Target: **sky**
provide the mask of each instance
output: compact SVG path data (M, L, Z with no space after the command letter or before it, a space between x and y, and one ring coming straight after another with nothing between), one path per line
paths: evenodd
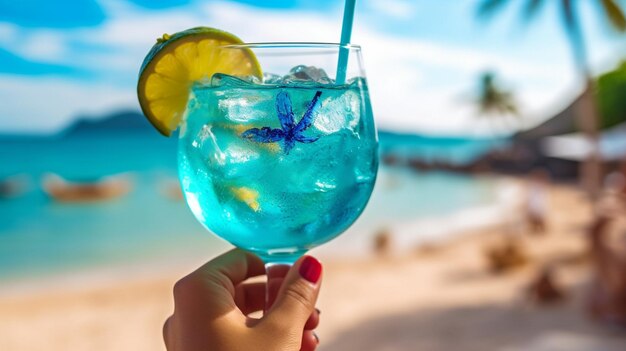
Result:
M337 42L340 36L343 2L338 0L48 0L0 0L0 133L46 133L58 131L77 117L98 118L116 110L139 109L135 93L139 67L157 37L197 26L210 26L231 32L248 42L293 41ZM501 133L509 131L507 125L497 125L479 116L474 102L480 74L488 70L496 72L501 85L513 92L521 112L519 126L528 127L557 113L581 91L557 10L557 0L547 1L539 16L529 24L521 21L521 0L513 0L491 22L479 21L476 16L477 0L359 0L356 8L352 42L361 45L375 118L380 128L400 131L455 136ZM626 40L610 31L591 1L578 0L577 4L594 72L599 73L612 69L626 54Z

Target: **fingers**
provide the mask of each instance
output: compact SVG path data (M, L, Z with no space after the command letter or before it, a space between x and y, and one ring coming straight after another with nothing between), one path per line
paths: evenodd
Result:
M269 285L268 294L268 304L265 306L267 310L273 305L275 301L281 286L284 279L288 273L291 267L290 265L278 264L274 264L276 265L271 265L266 268L267 277L267 281Z
M304 328L307 321L314 312L322 276L322 267L320 262L316 259L310 256L304 256L295 263L288 273L279 292L275 303L263 318L260 324L265 324L271 327L293 332L301 333Z
M248 315L254 312L259 311L264 309L265 305L266 283L262 282L256 283L245 283L239 284L236 288L235 303L241 311L243 315Z
M255 255L246 252L239 249L234 249L212 260L201 267L192 274L198 274L204 276L209 276L216 273L220 274L226 277L233 287L236 286L248 278L265 274L265 269L263 261Z
M213 320L237 309L234 300L236 291L234 287L249 277L264 274L264 263L257 257L236 248L210 261L176 283L174 289L175 309L177 313L181 313L200 319L208 319Z
M265 306L266 283L260 282L256 283L242 283L236 287L235 303L244 316L259 311L264 310ZM319 324L319 318L320 311L316 308L311 314L305 324L304 330L314 330ZM275 291L274 295L276 295L284 279L285 278L275 278L270 285Z
M288 265L279 265L270 266L266 271L269 285L269 289L268 304L264 307L268 309L273 305L275 301L283 281L289 270L292 267ZM319 310L316 308L311 314L305 325L304 330L313 330L318 326L319 322Z
M316 349L319 343L319 340L317 336L313 331L308 330L303 333L303 334L300 351L312 351Z
M307 330L312 330L316 328L319 324L320 316L319 318L320 311L316 308L309 317L305 324L304 329Z
M169 351L173 350L172 339L171 335L170 337L171 331L171 326L172 316L168 317L165 323L164 324L162 334L163 332L163 337L166 348Z
M171 317L168 317L165 322L163 326L162 333L163 339L166 346L167 348L169 337L168 335L169 325Z

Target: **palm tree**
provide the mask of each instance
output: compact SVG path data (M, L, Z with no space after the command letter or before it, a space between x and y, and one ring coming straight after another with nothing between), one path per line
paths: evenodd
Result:
M496 120L507 121L506 117L519 117L518 108L512 92L502 89L497 83L495 73L487 71L481 74L480 79L479 91L477 101L479 111L482 116L488 117L494 123Z
M594 88L594 82L589 67L586 46L577 10L575 6L575 0L525 0L522 16L527 22L535 18L542 6L547 2L559 6L559 12L561 16L566 36L570 45L576 68L585 83L585 89L581 99L581 107L579 113L579 125L591 141L593 146L590 154L581 171L583 182L594 199L599 193L601 181L601 163L599 151L599 132L600 118L596 102L593 94ZM619 32L626 32L626 17L617 0L594 0L603 15L603 19L607 20L614 29ZM479 18L488 19L507 4L511 0L482 0L478 8Z

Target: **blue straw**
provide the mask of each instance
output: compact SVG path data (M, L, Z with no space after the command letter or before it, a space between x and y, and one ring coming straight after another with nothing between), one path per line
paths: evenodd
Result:
M355 4L356 0L346 0L345 4L342 28L340 44L345 45L350 43L353 23ZM339 84L343 84L345 83L347 67L348 61L349 49L341 47L339 51L339 57L338 61L336 83Z

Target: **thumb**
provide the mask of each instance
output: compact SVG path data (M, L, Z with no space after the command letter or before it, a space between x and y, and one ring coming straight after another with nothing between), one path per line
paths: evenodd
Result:
M304 328L306 322L314 310L318 295L322 276L322 265L318 260L310 256L304 256L295 262L287 274L279 291L274 304L263 318L261 324L268 324L282 329L287 328L301 333Z

